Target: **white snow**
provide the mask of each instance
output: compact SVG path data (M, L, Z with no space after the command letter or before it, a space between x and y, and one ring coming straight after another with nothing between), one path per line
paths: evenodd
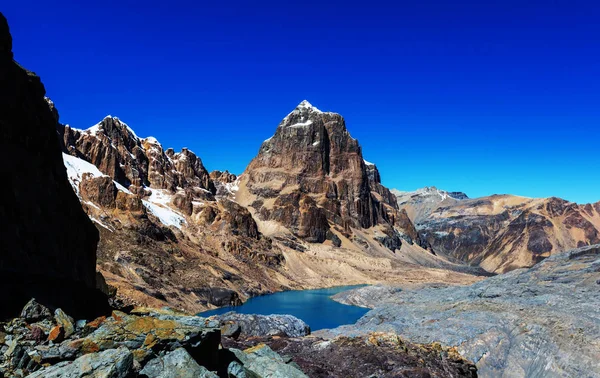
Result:
M160 145L160 144L156 138L151 136L148 137L143 140L146 141L148 143L153 144Z
M143 199L144 206L154 215L166 226L173 226L179 229L182 229L182 225L186 223L185 218L180 215L172 210L150 202Z
M63 161L65 166L67 170L67 174L70 182L75 192L79 197L79 185L82 179L83 173L90 173L94 177L100 177L105 176L97 167L90 163L83 160L64 153L63 154ZM131 192L123 186L115 181L114 182L118 189L131 195Z
M237 177L235 181L231 183L225 183L225 189L230 193L235 195L238 190L239 190L240 178L241 177Z
M317 112L322 113L319 109L314 106L309 102L307 100L303 100L297 107L297 108L304 109L309 109Z
M312 124L313 123L312 120L309 120L305 122L302 122L294 124L288 126L286 127L293 128L306 127Z
M288 119L291 115L298 114L302 113L302 112L307 110L310 112L319 113L323 113L322 111L315 107L306 100L303 100L297 107L284 118L284 121Z
M136 134L131 127L129 127L126 123L122 121L117 117L112 117L111 115L107 115L103 120L103 121L83 131L91 135L96 135L98 131L100 131L102 126L102 122L107 119L111 118L115 120L116 122L122 126L135 138L139 140L140 139Z
M148 196L148 201L156 204L167 205L171 202L172 198L172 197L167 190L161 189L151 189L151 194L149 198Z
M368 166L374 166L376 165L368 161L363 159L365 164Z
M172 196L167 189L151 189L151 194L147 200L142 200L147 209L159 219L165 226L173 226L181 230L181 225L186 223L185 218L180 214L171 209L169 206L172 200Z
M109 226L103 223L99 220L92 216L89 216L90 219L111 232L114 232L114 229L113 229Z

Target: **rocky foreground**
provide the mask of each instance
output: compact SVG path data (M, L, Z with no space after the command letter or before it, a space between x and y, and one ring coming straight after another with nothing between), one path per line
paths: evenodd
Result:
M477 377L475 366L461 357L456 348L443 348L440 344L420 345L409 343L393 334L376 333L355 338L339 337L329 340L308 336L311 330L304 322L288 315L274 315L268 316L229 314L208 318L190 316L167 309L158 310L137 308L129 314L114 310L110 316L89 321L73 319L60 309L51 310L32 299L23 309L20 316L0 325L0 377L94 377L113 378L224 377L235 378L286 377L359 377L366 376L389 377Z
M366 287L339 294L335 297L340 302L374 308L354 325L341 327L324 333L327 337L364 335L373 332L393 332L414 342L426 343L436 341L446 345L457 346L460 354L476 363L481 377L600 377L600 245L593 245L552 256L530 269L521 269L464 287L433 287L417 290L408 290L379 286Z

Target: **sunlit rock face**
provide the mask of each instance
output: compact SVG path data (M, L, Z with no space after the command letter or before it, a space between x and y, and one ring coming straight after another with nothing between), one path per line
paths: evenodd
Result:
M365 161L358 141L350 136L344 118L339 114L321 111L304 100L279 124L274 135L263 143L258 154L248 166L242 178L243 186L249 192L250 204L264 220L274 220L289 228L297 236L312 242L321 242L325 240L332 224L347 232L352 228L369 228L379 224L393 227L397 213L396 199L380 182L379 174L375 166Z

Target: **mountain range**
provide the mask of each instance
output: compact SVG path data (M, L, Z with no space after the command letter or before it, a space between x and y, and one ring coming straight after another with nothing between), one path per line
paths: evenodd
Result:
M599 242L600 205L579 205L558 199L531 199L508 195L469 199L466 194L430 188L409 192L390 190L383 185L376 165L365 160L359 142L351 136L341 115L320 110L304 100L276 126L274 135L263 142L256 156L239 177L226 171L208 172L198 155L185 148L178 152L164 147L153 137L139 138L131 127L117 117L108 116L91 128L79 129L58 123L58 113L51 100L46 100L57 120L57 130L70 181L86 212L96 225L101 235L98 250L98 269L125 303L156 306L167 305L190 311L240 303L251 296L283 290L361 283L389 283L418 284L430 282L470 283L489 275L531 266L554 253Z
M359 142L352 137L341 114L323 112L304 100L280 122L241 175L218 171L208 172L199 156L185 147L177 153L152 137L141 138L123 120L109 115L92 127L81 129L61 124L57 107L47 96L40 78L14 61L11 36L6 19L0 12L0 151L3 160L0 211L0 287L5 295L0 308L0 377L160 377L183 376L226 377L314 376L449 377L553 377L598 375L600 248L600 203L581 205L555 198L533 199L504 194L472 199L465 194L430 187L407 193L385 188L376 165L365 160ZM290 315L259 315L189 316L199 310L239 304L250 297L282 290L312 288L361 283L374 284L338 294L334 300L372 309L355 324L311 333L309 325Z

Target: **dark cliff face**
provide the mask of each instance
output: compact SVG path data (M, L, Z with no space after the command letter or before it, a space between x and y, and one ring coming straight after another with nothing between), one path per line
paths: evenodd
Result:
M264 219L277 221L288 227L298 236L312 242L321 242L325 240L330 222L347 230L351 228L368 228L378 224L393 225L397 204L393 195L380 184L379 171L364 161L360 145L348 132L343 117L338 114L322 112L304 101L280 123L274 136L263 143L257 156L249 165L245 174L246 185L250 193L260 199L252 205Z
M68 302L75 302L74 291L94 290L96 282L96 248L99 233L84 212L68 181L56 133L57 115L45 100L45 89L39 77L21 67L13 61L12 42L6 19L0 13L0 149L4 163L1 168L2 184L2 200L0 204L0 236L2 240L0 248L0 283L8 298L8 303L3 303L0 310L0 316L9 315L33 296L68 307Z

